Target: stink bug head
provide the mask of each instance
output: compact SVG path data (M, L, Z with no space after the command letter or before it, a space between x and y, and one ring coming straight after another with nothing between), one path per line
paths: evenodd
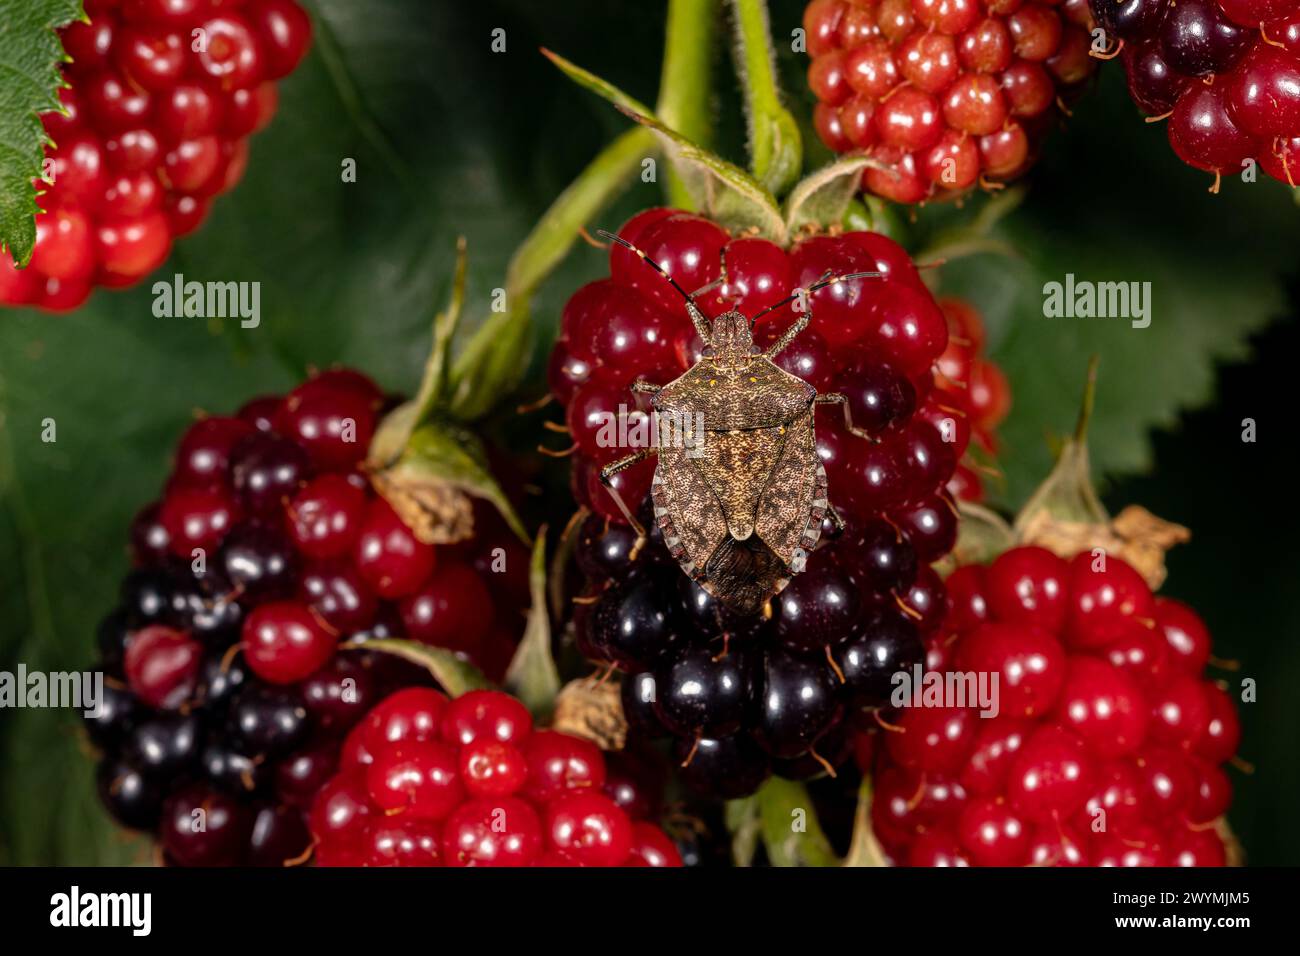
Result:
M809 324L812 315L811 294L846 279L881 275L875 272L823 277L749 318L737 310L725 311L710 322L690 294L661 266L627 241L605 231L598 234L630 250L681 294L688 314L705 347L699 362L673 382L663 386L637 381L633 390L653 395L652 404L662 421L658 447L644 449L607 465L600 478L628 521L643 539L645 532L610 482L613 476L652 455L658 459L651 487L655 521L673 558L700 587L739 614L754 615L800 571L820 539L823 517L840 520L827 498L826 473L817 455L814 428L815 404L842 404L847 427L854 432L844 395L818 395L810 384L778 367L773 360ZM754 345L752 328L759 317L799 300L793 324L764 351ZM702 445L689 447L663 439L663 419L702 423ZM696 294L727 280L725 256L721 263L722 278Z
M717 316L712 322L708 343L702 356L712 358L716 364L731 366L744 363L759 351L753 342L750 320L738 311L729 311Z

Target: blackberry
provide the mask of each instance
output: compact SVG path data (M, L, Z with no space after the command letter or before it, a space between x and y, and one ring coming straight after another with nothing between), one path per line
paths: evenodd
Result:
M1300 17L1293 3L1246 0L1091 0L1093 10L1120 52L1132 99L1143 114L1168 121L1168 139L1176 155L1188 165L1216 174L1211 190L1217 193L1222 176L1240 172L1248 160L1254 160L1272 177L1294 188L1300 180L1300 42Z
M681 866L681 859L669 839L654 825L634 819L657 808L661 795L637 786L631 773L607 778L605 758L594 743L556 731L536 730L521 702L498 691L472 691L450 702L439 692L414 687L382 699L352 730L337 774L318 791L308 819L319 866Z
M982 357L984 334L978 313L961 302L935 302L903 248L881 235L863 232L803 237L788 250L756 237L733 238L714 222L670 209L651 209L634 216L619 232L695 296L707 318L737 307L752 316L829 273L879 272L883 279L850 279L810 295L812 319L783 366L820 390L846 394L855 431L838 414L816 416L816 448L837 513L824 517L822 537L802 570L755 615L730 611L671 557L648 494L654 463L638 463L616 476L618 489L648 533L642 542L599 480L600 469L630 449L609 447L601 424L644 409L629 386L640 376L660 385L681 375L697 359L700 342L675 290L637 256L617 244L610 249L610 276L578 289L565 307L551 368L551 383L574 443L573 484L579 504L590 511L576 530L575 562L582 578L573 616L579 650L625 671L621 697L632 739L671 736L683 780L713 796L734 796L753 790L773 771L801 777L834 771L848 757L856 729L889 703L893 674L920 664L947 604L943 584L928 565L949 551L957 535L951 484L974 432L988 438L1008 407L1005 381ZM753 335L761 349L789 325L792 314L779 310L757 318Z
M952 670L997 673L1001 686L999 716L981 721L975 707L903 707L877 759L873 823L876 835L892 859L912 865L1225 865L1226 848L1213 824L1228 810L1232 788L1220 765L1235 755L1241 734L1236 711L1228 694L1203 676L1210 642L1203 623L1187 605L1153 597L1143 579L1119 557L1110 554L1100 569L1088 551L1067 562L1041 547L1021 546L1003 553L990 566L968 565L950 577L955 600L944 624ZM1169 666L1170 654L1188 654L1178 668Z
M1065 3L923 0L862 3L857 0L814 0L805 8L809 86L818 101L812 119L822 141L839 154L862 149L877 162L863 173L862 189L896 202L913 203L959 195L977 186L988 189L1022 175L1031 165L1062 104L1077 97L1095 67L1089 53L1093 23L1086 0L1069 0Z
M431 682L426 671L390 656L356 651L337 653L338 642L356 635L402 637L445 645L496 672L502 668L499 644L517 637L482 613L497 600L505 620L517 621L528 594L503 586L499 594L480 540L436 550L448 558L435 567L435 548L419 543L355 468L385 399L377 387L359 373L329 369L284 396L262 396L234 417L205 416L182 435L162 500L141 510L131 527L133 567L121 584L121 603L102 620L95 640L107 679L98 711L84 721L91 743L102 752L96 781L103 806L121 825L155 833L168 862L177 865L280 865L303 856L312 842L304 815L337 766L343 739L382 696L398 688ZM397 590L431 602L428 615L407 615L419 628L407 629L398 605L387 601ZM337 422L356 417L359 443L345 441ZM207 814L207 835L190 827L197 809ZM378 551L366 550L367 535L377 536Z

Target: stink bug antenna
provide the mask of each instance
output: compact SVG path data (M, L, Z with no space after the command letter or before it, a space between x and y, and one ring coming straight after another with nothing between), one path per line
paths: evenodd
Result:
M688 312L697 331L700 335L705 345L709 344L709 328L708 323L691 294L681 287L661 266L633 244L620 237L603 230L596 230L598 235L629 250L650 266L676 290L687 303Z
M789 296L777 303L763 310L750 319L751 330L759 318L795 300L811 294L821 288L854 278L883 277L883 272L863 272L832 276L828 272L807 288L798 288ZM801 310L794 324L764 352L765 357L771 360L792 342L795 337L808 325L811 319L811 304Z
M757 319L788 304L804 295L809 295L827 286L852 279L859 278L884 277L882 272L866 272L852 273L836 276L832 275L828 272L807 288L798 288L790 295L756 314L750 319L751 329Z

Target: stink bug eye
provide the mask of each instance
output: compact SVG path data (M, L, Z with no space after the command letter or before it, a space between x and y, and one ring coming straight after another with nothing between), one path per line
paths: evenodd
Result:
M778 367L773 360L812 320L810 296L821 288L854 278L879 277L881 273L828 274L750 318L735 310L720 313L710 324L694 300L660 265L622 238L600 230L599 235L630 250L674 287L686 302L687 311L705 346L702 356L683 376L662 387L638 380L633 390L652 394L658 428L655 447L642 449L603 468L600 480L641 539L646 533L610 481L613 476L653 454L658 459L651 487L655 522L662 531L665 545L687 575L738 614L755 614L803 568L820 538L823 518L842 524L827 496L826 473L815 451L814 412L816 404L841 404L847 427L856 434L844 395L818 395L810 384ZM756 319L799 298L806 304L793 324L763 353L754 345L752 331Z

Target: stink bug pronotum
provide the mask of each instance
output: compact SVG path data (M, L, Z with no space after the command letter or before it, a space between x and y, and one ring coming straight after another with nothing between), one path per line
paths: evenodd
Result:
M777 366L773 360L810 323L809 295L821 288L853 278L880 277L880 273L829 274L750 318L733 309L708 321L692 297L657 263L624 239L603 231L598 234L630 250L662 276L684 298L689 316L705 346L701 358L679 378L663 387L638 380L631 389L649 396L658 421L657 443L611 463L602 470L600 479L636 532L644 539L645 531L610 482L612 476L653 454L658 456L651 488L655 521L662 530L664 542L685 573L728 608L740 614L755 614L802 569L820 537L823 517L842 523L827 496L827 479L815 446L814 407L818 404L841 404L847 429L864 438L867 434L853 426L846 396L836 393L818 395L812 385ZM764 352L753 343L752 328L758 317L797 300L802 307L795 322ZM668 430L681 422L702 422L703 434L688 448Z

